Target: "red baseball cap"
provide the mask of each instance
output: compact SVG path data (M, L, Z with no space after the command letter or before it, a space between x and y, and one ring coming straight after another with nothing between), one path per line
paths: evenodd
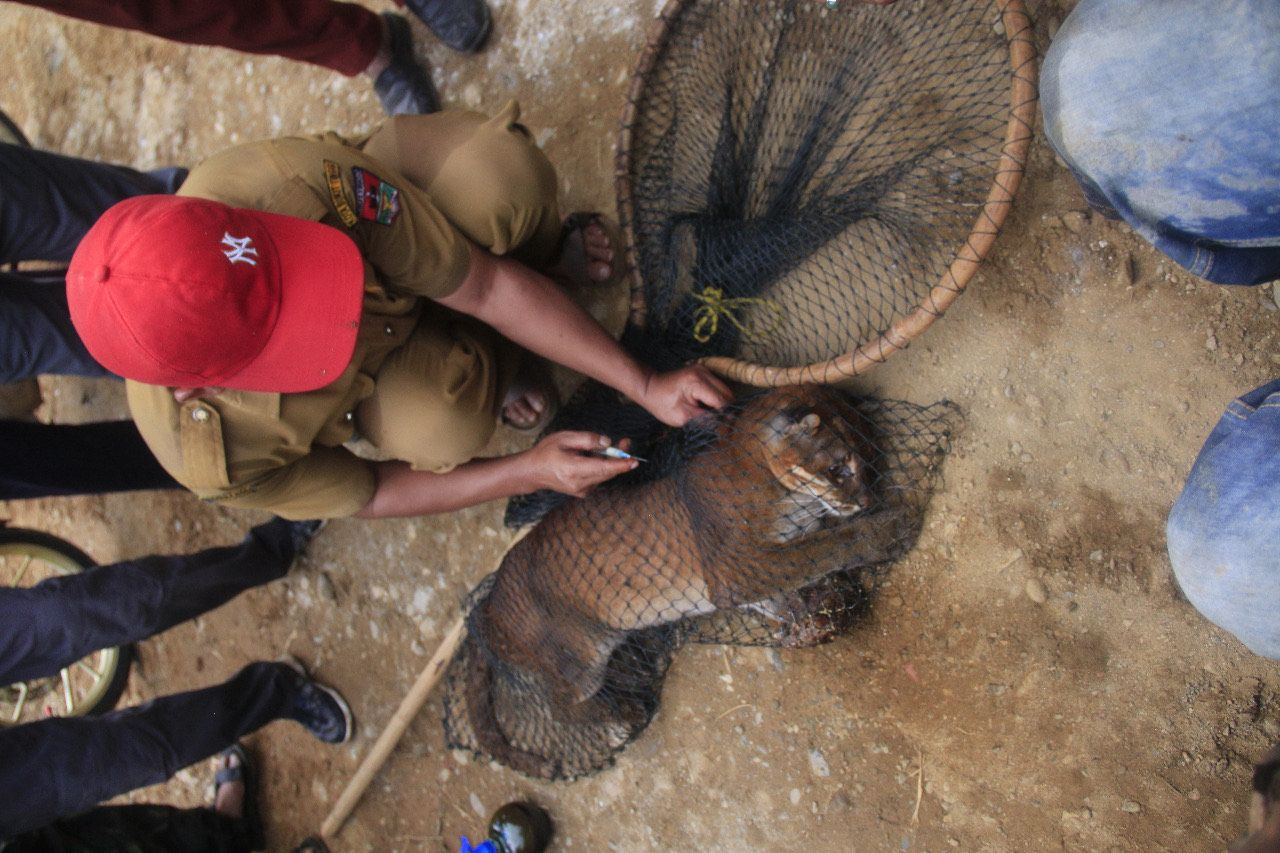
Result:
M209 386L284 393L315 390L336 380L350 364L360 321L364 278L364 261L355 243L338 229L313 221L229 206L209 200L172 196L137 196L114 205L94 224L75 252L67 272L67 293L72 321L91 355L114 374L148 384L193 388Z

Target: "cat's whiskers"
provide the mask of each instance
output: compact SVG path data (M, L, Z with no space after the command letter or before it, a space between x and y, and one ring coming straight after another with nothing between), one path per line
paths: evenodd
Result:
M806 483L802 483L801 487L808 495L816 500L832 515L838 515L839 511L830 503L819 494Z

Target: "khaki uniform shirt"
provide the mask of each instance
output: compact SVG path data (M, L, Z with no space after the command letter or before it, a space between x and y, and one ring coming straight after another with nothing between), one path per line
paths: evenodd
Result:
M423 312L434 310L422 297L440 298L454 292L465 278L469 263L469 243L433 204L429 196L393 170L363 155L357 145L331 133L316 137L280 139L240 146L208 159L192 171L179 194L322 222L340 229L355 241L365 258L365 293L361 326L351 364L333 383L315 392L287 394L226 391L212 398L176 403L170 389L127 381L127 399L138 428L166 471L200 497L243 508L266 508L289 519L351 515L366 506L376 487L372 466L341 446L353 436L355 407L372 393L377 370L390 352L405 342Z

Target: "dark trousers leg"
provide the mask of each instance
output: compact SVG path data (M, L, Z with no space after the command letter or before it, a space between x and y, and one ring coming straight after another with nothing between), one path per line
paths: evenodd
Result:
M146 638L221 605L246 589L283 577L295 555L289 524L279 518L254 528L239 545L205 550L192 555L154 556L90 569L79 574L50 578L30 588L0 588L0 685L54 674L63 667L99 649L131 643Z
M107 422L78 425L53 425L16 421L0 420L0 500L86 494L97 494L144 489L179 488L178 484L164 471L131 421Z
M147 194L163 194L175 192L187 173L185 169L168 169L146 174L126 167L101 163L0 142L0 263L36 260L51 261L69 261L80 240L106 209L127 198Z
M3 848L5 853L130 853L246 853L252 849L243 824L207 808L183 809L162 805L99 806L79 815L58 820L48 826L14 838Z
M36 276L19 273L0 273L0 373L0 383L11 383L45 374L54 374L103 377L112 375L91 356L72 324L67 301L65 283L63 277Z
M285 664L255 662L222 685L156 699L143 705L94 718L51 718L0 731L0 838L45 826L57 818L80 813L102 801L137 788L163 782L179 770L216 753L273 720L290 716L303 678Z
M348 76L360 74L374 57L381 43L381 25L377 15L358 4L328 0L178 0L18 0L23 3L103 25L136 30L181 43L218 46L255 54L272 54L325 67Z

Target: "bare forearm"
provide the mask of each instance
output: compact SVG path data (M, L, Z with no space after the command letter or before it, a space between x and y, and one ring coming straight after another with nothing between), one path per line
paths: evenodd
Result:
M483 320L508 338L536 354L609 385L634 400L642 400L653 373L626 353L593 318L575 303L550 279L523 265L476 250L472 259L472 273L478 286L457 304L449 297L441 302Z
M470 268L466 279L456 292L439 300L442 304L485 321L513 341L542 356L584 374L618 390L670 426L680 426L709 409L720 409L733 398L730 389L702 365L692 365L659 375L635 360L598 324L549 279L524 266L473 247Z
M367 518L404 517L446 512L544 488L581 498L598 484L634 468L637 462L627 459L605 458L600 452L611 444L609 436L588 432L564 431L545 436L534 447L511 456L473 460L443 474L412 470L405 463L393 462L376 463L377 484L374 495L357 516Z
M376 463L375 472L377 487L368 504L356 516L364 518L408 517L448 512L534 490L521 453L511 456L473 460L444 473L416 471L400 461Z
M636 401L643 400L652 371L635 360L587 313L551 280L531 271L522 271L513 265L509 269L529 276L528 280L503 291L511 297L500 304L493 325L510 339L548 359L606 384ZM539 322L529 322L532 317L539 317Z

